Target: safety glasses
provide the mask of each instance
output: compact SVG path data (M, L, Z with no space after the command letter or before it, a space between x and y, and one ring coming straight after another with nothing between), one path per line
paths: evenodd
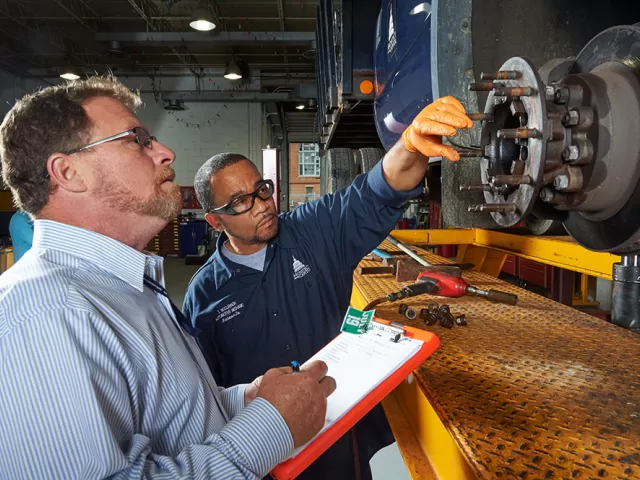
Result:
M265 180L260 183L258 187L254 192L240 196L223 206L210 210L210 213L224 214L229 215L238 215L249 211L254 207L256 196L265 201L271 198L274 192L274 185L272 180Z
M105 138L65 152L66 155L71 155L88 149L96 146L120 139L131 135L135 135L135 142L141 146L148 148L152 147L152 141L157 141L156 137L149 134L149 132L143 127L135 127L131 129ZM46 179L49 178L49 174L47 170L41 176Z
M139 145L147 148L151 148L152 141L156 140L155 136L150 135L146 129L142 127L134 127L134 128L118 134L113 135L108 137L71 150L64 153L67 155L71 155L99 145L120 139L131 135L135 135L135 140Z

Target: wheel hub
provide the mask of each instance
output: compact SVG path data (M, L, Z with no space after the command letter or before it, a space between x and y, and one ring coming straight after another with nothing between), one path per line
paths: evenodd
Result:
M579 243L593 250L622 252L640 250L640 116L640 27L624 26L606 30L592 40L576 59L569 74L545 86L535 67L524 58L514 57L506 61L497 73L482 74L483 81L472 85L472 90L489 92L484 114L475 114L476 120L483 120L482 137L481 184L460 186L461 190L483 191L486 204L468 205L470 212L488 211L501 227L511 227L522 222L533 210L539 218L561 217L567 230Z

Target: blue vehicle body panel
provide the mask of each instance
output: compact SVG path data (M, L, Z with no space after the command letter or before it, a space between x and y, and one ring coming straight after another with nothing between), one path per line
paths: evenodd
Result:
M421 110L433 100L431 69L431 34L432 26L431 1L405 0L385 0L382 4L376 30L375 47L375 67L376 89L375 112L376 129L384 147L388 150L400 137L404 130Z

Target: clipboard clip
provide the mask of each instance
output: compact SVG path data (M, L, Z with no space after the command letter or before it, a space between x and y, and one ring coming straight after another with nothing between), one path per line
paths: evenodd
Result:
M401 339L405 337L406 331L402 326L402 324L396 322L392 322L388 325L377 322L374 320L369 323L367 330L367 332L372 332L378 335L383 336L387 336L391 342L398 343Z

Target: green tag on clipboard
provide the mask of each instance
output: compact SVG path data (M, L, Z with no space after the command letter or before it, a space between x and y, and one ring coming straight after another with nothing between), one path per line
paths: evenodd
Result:
M350 307L349 308L345 315L341 328L341 332L355 334L365 334L369 325L375 314L375 310L363 311Z

